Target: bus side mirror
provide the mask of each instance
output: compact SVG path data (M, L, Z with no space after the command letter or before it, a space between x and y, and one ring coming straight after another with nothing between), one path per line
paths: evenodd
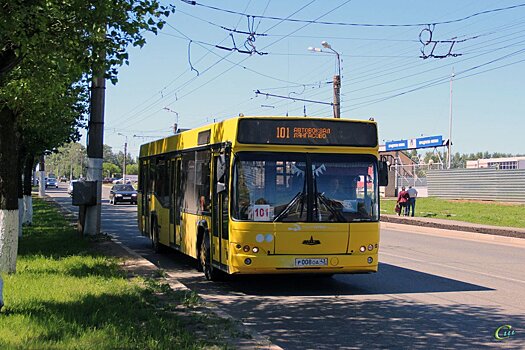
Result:
M217 167L216 174L216 178L220 180L221 179L225 176L226 170L226 159L224 154L221 154L218 158L217 156L217 161L216 165Z
M226 185L224 183L218 182L217 181L216 188L216 192L219 193L226 191Z
M388 184L388 165L386 161L381 161L378 163L379 167L378 171L379 181L379 186L387 186Z

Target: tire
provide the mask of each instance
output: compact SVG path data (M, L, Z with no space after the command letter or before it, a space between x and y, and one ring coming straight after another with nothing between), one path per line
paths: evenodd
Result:
M152 221L152 230L151 234L152 248L153 249L155 253L162 253L163 251L163 246L159 241L159 230L156 218L152 218L151 223Z
M203 271L206 279L212 281L217 281L222 280L223 275L222 272L214 268L211 263L210 245L210 241L209 234L205 233L201 243L199 254L199 261Z

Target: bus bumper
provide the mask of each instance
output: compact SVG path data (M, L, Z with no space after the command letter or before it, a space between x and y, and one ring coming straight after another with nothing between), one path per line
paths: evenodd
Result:
M317 274L335 274L368 273L377 272L378 268L378 254L371 252L371 254L349 255L309 255L305 256L297 255L236 254L231 257L231 266L229 272L232 274L306 274L310 273ZM315 266L305 266L312 263Z

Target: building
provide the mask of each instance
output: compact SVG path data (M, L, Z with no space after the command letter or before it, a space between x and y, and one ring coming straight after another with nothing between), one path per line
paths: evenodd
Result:
M507 169L525 169L525 157L510 157L506 158L498 158L482 159L467 161L466 166L467 169L484 168Z

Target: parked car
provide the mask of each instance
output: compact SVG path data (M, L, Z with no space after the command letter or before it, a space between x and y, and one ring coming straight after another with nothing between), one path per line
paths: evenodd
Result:
M109 184L114 183L112 182L116 179L109 177L105 177L102 182L104 184Z
M119 202L127 202L133 204L137 204L137 192L133 186L129 184L117 184L112 187L110 191L109 198L110 204L116 205Z
M45 188L51 187L56 188L58 188L58 183L57 179L53 177L50 177L46 179L45 184Z
M115 179L111 182L114 184L122 184L124 183L124 179L122 178L118 178L120 179ZM131 180L128 178L126 178L126 184L131 184Z
M60 177L60 182L67 182L67 178L65 176L61 176L63 177Z

